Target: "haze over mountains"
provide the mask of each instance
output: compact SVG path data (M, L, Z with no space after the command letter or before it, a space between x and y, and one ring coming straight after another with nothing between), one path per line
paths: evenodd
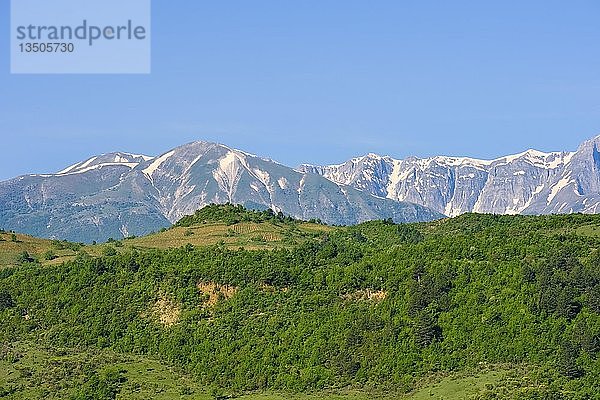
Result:
M397 222L425 221L472 212L507 214L597 213L600 202L600 136L582 144L576 152L543 153L535 150L491 160L441 156L422 159L413 157L402 160L371 154L353 159L339 165L321 166L303 165L296 169L217 143L195 142L178 147L156 157L119 152L96 156L52 174L27 175L0 182L0 228L14 230L38 236L87 242L145 234L167 226L206 204L232 202L259 209L270 208L301 219L317 218L331 224L353 224L368 220L390 218Z

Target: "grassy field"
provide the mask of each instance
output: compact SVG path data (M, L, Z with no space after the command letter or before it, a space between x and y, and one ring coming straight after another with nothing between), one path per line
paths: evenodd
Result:
M576 235L595 237L600 237L600 225L591 224L579 227L575 230Z
M180 247L189 243L196 246L214 245L220 242L231 248L243 247L247 249L268 249L280 246L290 246L308 238L329 231L335 228L322 225L307 223L298 224L291 228L288 224L241 222L233 225L228 225L221 223L210 223L187 227L174 227L165 231L138 238L123 241L125 247L131 247L140 249L147 248L167 248Z
M14 234L6 232L0 234L0 268L10 266L16 266L22 262L19 260L21 253L26 252L36 259L45 264L57 264L74 257L77 253L73 249L65 248L61 249L55 245L53 241L45 239L41 239L18 233ZM49 251L53 251L55 258L51 260L46 260L44 256Z
M0 370L0 397L11 399L60 399L67 398L76 393L86 381L90 381L93 375L100 375L109 368L118 372L120 377L119 388L120 399L177 399L181 398L210 399L208 395L199 395L193 381L184 375L176 372L156 361L132 356L126 356L104 351L93 352L89 349L85 353L63 349L39 349L29 344L19 343L8 349L5 344L1 351Z
M175 227L156 233L141 237L101 244L80 246L46 239L41 239L18 233L14 234L8 232L0 233L0 268L19 265L22 253L26 252L43 265L54 265L73 259L79 251L83 251L92 256L100 256L109 248L119 252L135 249L141 251L156 248L160 249L181 247L190 244L197 246L204 246L222 243L229 248L236 249L242 247L246 249L270 249L291 246L307 239L335 229L331 227L312 223L301 223L294 226L267 222L263 223L242 222L232 225L221 223L211 223L188 227ZM53 256L48 256L50 251Z

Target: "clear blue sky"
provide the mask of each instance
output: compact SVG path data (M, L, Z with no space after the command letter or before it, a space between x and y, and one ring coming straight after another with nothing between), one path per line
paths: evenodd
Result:
M532 148L543 150L575 149L582 140L600 134L600 1L549 1L356 1L350 0L254 1L153 0L153 62L151 75L9 75L9 0L0 0L0 24L4 33L0 38L0 130L2 137L0 180L26 173L55 171L94 154L120 150L154 155L190 141L203 139L224 143L295 166L301 162L332 163L372 151L398 157L443 154L488 158Z

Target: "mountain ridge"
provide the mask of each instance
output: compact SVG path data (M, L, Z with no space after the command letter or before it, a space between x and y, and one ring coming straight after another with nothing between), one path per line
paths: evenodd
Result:
M520 153L487 160L465 157L436 156L425 158L409 157L402 160L370 153L361 157L356 157L340 164L318 166L303 164L297 169L319 174L337 183L350 185L381 196L401 201L408 201L423 205L449 216L454 216L469 212L504 214L542 214L580 212L595 213L600 209L600 203L597 198L600 174L598 150L600 136L596 136L580 145L577 151L547 152L530 149ZM586 190L581 190L580 182L587 182Z

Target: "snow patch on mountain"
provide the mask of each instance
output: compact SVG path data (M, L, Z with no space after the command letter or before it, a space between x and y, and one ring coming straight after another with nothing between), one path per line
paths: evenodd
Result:
M213 176L221 189L227 193L228 201L231 202L238 182L240 178L243 167L239 157L235 152L229 151L224 157L219 160L218 168L213 171Z
M570 176L566 176L559 181L552 187L546 203L549 205L559 192L571 183L572 181Z
M156 157L140 154L126 153L122 153L136 159L139 158L140 158L144 161L149 161L155 158Z
M71 171L76 168L77 168L80 163L76 163L78 164L74 164L56 173L56 175L60 175L65 174ZM51 173L50 175L52 175Z
M158 158L153 161L150 165L142 170L143 173L151 180L152 180L152 176L156 170L158 170L161 165L166 161L173 155L175 151L173 150L164 154Z
M61 175L67 175L80 174L93 170L111 166L125 166L131 169L136 167L139 163L123 162L114 162L110 163L103 163L94 165L84 168L78 168L74 171L73 172L69 172L62 174L58 174Z
M284 177L280 177L277 181L279 186L282 190L284 190L288 188L289 184L288 180Z

